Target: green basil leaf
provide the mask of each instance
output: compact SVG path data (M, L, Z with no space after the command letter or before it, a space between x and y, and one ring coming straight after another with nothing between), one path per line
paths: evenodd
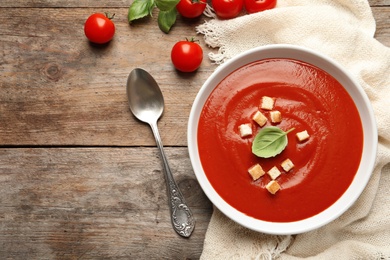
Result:
M181 0L155 0L156 6L160 9L158 10L165 11L169 11L175 8L179 1Z
M176 21L176 19L177 13L176 8L174 8L168 11L159 11L158 19L158 23L159 27L163 32L168 33L170 30L172 26Z
M259 131L257 135L256 135L252 144L252 153L259 157L266 158L274 157L279 154L284 150L288 143L287 134L295 129L293 128L285 132L277 127L272 126L270 127L266 127Z
M153 9L156 5L155 4L155 0L134 0L134 1L130 6L128 12L128 21L131 22L138 19L145 17L149 15L151 16L152 14Z

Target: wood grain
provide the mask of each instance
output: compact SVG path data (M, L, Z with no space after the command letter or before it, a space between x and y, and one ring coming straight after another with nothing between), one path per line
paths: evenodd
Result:
M195 35L194 26L204 22L204 18L193 21L179 19L169 35L162 33L157 26L156 16L128 25L126 16L131 1L63 0L1 0L0 5L0 236L0 259L198 259L202 251L204 237L213 207L201 190L193 172L186 147L187 122L192 103L202 84L217 67L207 59L207 53L213 51L204 44L202 37L198 37L204 50L204 62L197 73L182 74L175 71L170 62L170 49L176 41ZM193 210L197 223L193 235L188 239L181 238L171 228L161 164L152 134L148 126L137 121L128 109L125 87L127 77L132 69L140 66L152 73L162 89L166 104L164 115L159 122L161 135L174 176ZM92 45L85 38L82 26L91 12L114 12L117 32L113 41L105 46ZM369 0L377 25L375 37L386 46L390 46L390 2L386 0Z
M18 7L41 8L46 8L50 7L59 8L57 7L66 8L82 7L87 8L96 8L96 7L100 8L107 7L105 8L122 7L129 7L133 0L128 1L126 0L113 0L109 1L95 0L85 0L81 1L75 0L69 0L65 1L61 0L27 0L21 1L5 0L1 0L0 7ZM370 6L388 6L389 4L388 0L368 0Z
M202 192L194 176L185 148L167 148L166 152L174 175L196 218L196 227L192 236L187 240L178 236L171 227L163 174L156 149L150 148L98 148L48 149L26 148L24 149L0 149L0 231L0 255L2 259L12 258L23 259L42 259L117 258L147 259L153 256L159 259L193 259L199 257L211 211L211 205Z
M373 7L372 9L373 15L376 21L376 29L375 38L380 42L385 45L385 46L390 47L390 1L387 1L387 5L382 7Z
M188 117L191 105L200 87L215 67L205 58L199 73L183 74L175 72L170 60L170 50L176 41L194 34L194 24L179 23L169 36L160 31L155 20L129 26L126 19L127 9L113 9L107 10L116 13L117 32L113 41L107 46L97 46L89 44L83 33L83 23L92 10L85 9L0 9L0 22L4 25L1 30L3 36L0 44L3 60L1 66L2 71L0 78L1 120L8 123L0 125L1 143L7 145L85 145L94 146L117 145L154 145L154 140L148 127L138 122L129 112L125 90L126 78L133 68L141 66L154 76L162 89L165 99L166 107L159 125L163 141L167 145L182 146L186 145L186 130ZM40 17L51 17L49 23Z
M0 81L0 120L5 123L0 124L0 136L2 145L42 145L125 146L154 145L154 140L148 126L141 124L130 114L125 93L125 84L128 74L133 68L141 66L150 71L162 88L166 103L165 113L159 123L160 130L164 144L170 146L185 146L187 122L192 103L200 87L216 67L207 58L208 49L200 37L201 43L205 50L205 58L199 72L187 74L177 73L172 67L169 55L171 48L176 41L195 34L193 27L203 21L188 22L180 19L175 27L168 36L158 29L156 18L129 26L126 19L127 8L107 9L116 14L117 33L114 40L107 46L95 46L88 43L83 34L83 23L90 13L90 9L35 8L31 9L18 8L14 9L0 9L1 36L0 47L2 54ZM372 8L377 22L376 38L385 45L390 47L390 6ZM51 18L49 23L41 17Z

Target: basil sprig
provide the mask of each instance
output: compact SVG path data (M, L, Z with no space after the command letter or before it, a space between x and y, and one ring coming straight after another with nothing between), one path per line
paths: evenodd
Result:
M177 3L181 0L134 0L132 4L130 5L128 13L128 19L129 23L136 20L143 18L147 16L152 16L153 8L159 8L158 19L158 23L159 27L163 32L168 33L176 21L177 12L176 7Z
M271 127L266 127L259 131L255 137L252 144L252 153L259 157L264 158L268 158L273 157L279 154L284 150L288 143L287 134L295 129L293 128L285 132L278 127L270 126Z

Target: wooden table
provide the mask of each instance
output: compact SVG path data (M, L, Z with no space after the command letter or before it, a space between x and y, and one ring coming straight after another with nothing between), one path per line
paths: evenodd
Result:
M205 53L205 58L198 72L186 74L175 71L170 60L170 49L176 41L195 35L194 27L206 18L190 21L179 18L170 34L161 33L157 25L157 16L129 25L127 21L127 11L131 1L119 0L108 1L86 0L2 0L0 4L0 237L0 259L198 259L202 251L204 237L213 207L199 187L191 166L187 150L186 127L192 103L200 87L216 67L207 58L208 49L201 36L198 37ZM193 211L197 221L195 231L189 239L180 238L171 228L165 185L160 158L151 132L148 126L139 122L130 114L125 89L128 74L134 67L141 67L149 71L157 80L165 97L166 107L158 126L174 176ZM115 13L116 34L114 40L106 46L91 45L84 35L83 25L89 14L106 11ZM390 47L390 0L369 0L378 26L375 38Z

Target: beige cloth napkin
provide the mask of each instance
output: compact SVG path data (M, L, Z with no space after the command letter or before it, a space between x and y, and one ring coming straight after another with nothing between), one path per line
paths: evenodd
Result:
M246 15L230 20L211 19L197 27L197 32L203 34L206 44L217 49L208 55L211 60L219 64L240 53L253 47L282 43L298 45L313 49L331 57L348 69L359 81L372 103L377 121L379 136L379 145L376 165L368 185L359 199L349 210L336 220L321 228L310 232L293 236L274 236L251 231L238 225L229 219L215 208L207 231L201 259L327 259L390 259L390 107L390 48L384 46L373 38L376 26L368 1L361 0L279 0L276 8L261 13Z

